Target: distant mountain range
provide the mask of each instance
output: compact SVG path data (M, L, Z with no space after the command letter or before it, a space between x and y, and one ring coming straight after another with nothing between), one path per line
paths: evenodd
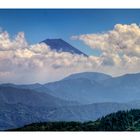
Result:
M118 77L112 77L108 75L102 73L88 72L83 73L79 73L71 75L59 81L51 83L43 84L19 85L11 84L9 83L0 85L0 130L2 130L19 127L30 123L37 122L60 121L87 121L91 120L93 121L97 119L110 113L115 112L121 110L128 110L132 108L140 109L140 89L139 85L140 81L140 74L129 74Z
M53 50L55 50L59 52L68 52L74 54L82 55L86 56L88 55L82 52L78 49L74 47L68 43L61 39L47 39L45 40L40 43L45 43L46 44Z
M139 85L140 81L140 75L139 73L135 74L128 74L118 77L112 77L108 75L100 73L90 72L84 72L86 73L74 74L69 76L59 81L42 85L39 85L39 87L34 89L33 86L35 85L30 85L30 88L40 92L44 92L50 91L52 96L54 96L65 100L78 102L82 104L90 104L100 102L118 102L122 103L127 102L134 100L140 99L140 89ZM24 84L25 88L28 88L25 86Z

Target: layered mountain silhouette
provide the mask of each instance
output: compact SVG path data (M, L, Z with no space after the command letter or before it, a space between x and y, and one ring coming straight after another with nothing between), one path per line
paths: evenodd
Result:
M111 76L100 73L88 72L89 73L74 74L62 80L56 82L50 83L45 84L35 90L45 92L49 89L51 91L53 96L61 98L65 100L77 101L83 104L88 104L98 102L122 102L120 103L128 102L134 100L140 99L140 89L139 85L140 81L140 75L139 73L135 74L129 74L118 77L111 77Z
M47 39L41 42L44 43L48 45L52 50L55 50L59 52L68 52L74 54L82 55L87 56L87 55L79 50L68 43L61 39Z
M24 125L36 122L64 121L79 121L83 122L92 120L93 121L97 119L110 113L115 112L120 110L139 109L140 107L140 89L139 84L140 80L140 74L129 74L118 77L112 77L108 75L101 73L90 72L81 73L73 74L59 81L51 83L43 84L20 85L10 84L11 83L5 84L1 84L0 87L0 130L3 130L20 127Z

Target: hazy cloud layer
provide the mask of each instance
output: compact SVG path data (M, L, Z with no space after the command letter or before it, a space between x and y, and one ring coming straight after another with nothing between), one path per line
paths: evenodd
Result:
M43 83L51 81L58 80L72 73L88 71L93 71L106 73L115 76L127 73L140 72L140 28L137 24L125 25L117 24L112 31L109 31L105 33L89 34L77 36L73 36L74 39L82 40L82 41L93 49L97 49L101 51L101 56L92 56L86 57L82 55L71 54L64 52L56 52L55 50L51 50L47 45L43 44L39 44L29 45L26 40L23 32L18 33L15 38L11 38L6 31L0 33L0 82L29 83L33 83L38 82Z

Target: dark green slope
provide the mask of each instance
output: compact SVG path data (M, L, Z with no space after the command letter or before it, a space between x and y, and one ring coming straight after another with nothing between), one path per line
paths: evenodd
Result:
M25 127L15 129L9 131L139 131L140 129L140 110L138 109L132 109L134 110L126 111L119 111L116 113L112 113L95 121L85 122L84 123L78 122L57 122L39 123L34 123L29 125L23 126Z

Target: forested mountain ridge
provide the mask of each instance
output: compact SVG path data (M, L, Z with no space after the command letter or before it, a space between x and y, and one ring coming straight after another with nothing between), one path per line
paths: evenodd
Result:
M35 123L28 125L24 126L24 127L11 130L9 131L139 131L140 129L140 110L138 109L132 109L134 110L126 111L119 111L115 113L112 113L95 121L83 122L85 123L77 122L52 122L44 123L46 122L39 123Z

